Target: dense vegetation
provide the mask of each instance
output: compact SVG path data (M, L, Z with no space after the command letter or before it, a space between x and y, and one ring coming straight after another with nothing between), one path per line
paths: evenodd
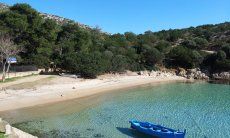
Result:
M80 74L85 77L93 78L100 74L108 72L122 72L126 70L130 70L135 71L147 69L148 70L153 70L159 67L178 68L176 67L191 68L199 67L208 70L211 72L230 70L230 23L228 22L216 25L206 25L178 30L171 30L156 32L147 31L142 34L135 34L131 32L127 32L123 34L109 34L101 32L99 28L84 28L73 22L63 24L59 24L53 20L43 18L37 11L26 4L17 4L0 13L0 32L2 36L6 34L12 36L15 44L23 46L25 50L18 55L19 63L26 65L35 65L44 68L53 68L57 71L62 71ZM213 55L203 50L214 51Z

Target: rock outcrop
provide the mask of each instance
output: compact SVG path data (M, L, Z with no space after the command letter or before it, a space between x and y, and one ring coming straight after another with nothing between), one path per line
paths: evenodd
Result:
M0 132L5 133L5 136L8 138L37 138L37 137L22 131L16 128L11 126L8 122L5 121L0 118Z
M178 71L176 73L177 75L183 77L187 78L187 71L186 70L182 68L178 68Z
M180 76L190 79L195 79L204 80L208 80L209 78L208 74L207 76L208 73L203 71L203 72L198 68L192 69L188 69L186 70L182 68L178 68L177 75Z
M5 127L8 123L0 118L0 131L1 133L5 133L6 131Z
M125 74L128 76L137 76L139 74L136 72L128 71L127 70Z
M8 9L9 7L9 6L3 3L0 3L0 10Z
M205 74L208 74L203 72L198 68L194 68L196 69L188 69L187 72L187 78L190 79L195 79L204 80L208 80L209 78L209 76Z
M41 16L45 19L49 19L53 20L57 23L61 25L69 23L73 23L78 25L80 27L86 29L90 29L93 28L87 25L83 24L82 24L78 22L76 22L72 20L62 17L55 15L53 15L45 13L40 13Z
M218 80L230 80L230 72L222 72L220 73L216 73L212 75L212 78Z
M9 6L3 3L0 3L0 12L3 12L7 10L8 8L9 10Z
M141 71L136 74L144 76L159 77L169 77L176 76L176 73L172 72L162 71Z

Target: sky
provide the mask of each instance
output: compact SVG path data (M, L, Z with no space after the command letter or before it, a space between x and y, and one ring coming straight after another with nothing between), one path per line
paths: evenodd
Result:
M12 5L16 3L27 3L37 10L41 12L52 14L71 19L76 21L93 27L98 26L105 32L114 33L123 33L129 31L139 34L149 30L154 31L185 28L192 26L196 26L206 24L215 24L230 21L230 0L0 0L2 2L7 4Z

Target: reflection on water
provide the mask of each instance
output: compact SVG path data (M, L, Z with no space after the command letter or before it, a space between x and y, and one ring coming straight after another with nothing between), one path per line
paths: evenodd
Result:
M209 83L218 84L223 84L230 85L230 80L210 80Z
M230 137L230 106L230 86L228 85L213 84L201 82L199 83L183 83L161 84L157 86L140 87L135 89L103 94L81 99L77 99L65 102L53 104L48 106L42 106L13 111L0 114L17 127L28 132L41 137L59 137L74 138L78 137L85 138L98 137L114 138L133 137L137 138L148 137L129 128L131 124L127 123L130 119L134 119L153 122L177 129L187 129L187 137L207 137L211 138L222 137Z

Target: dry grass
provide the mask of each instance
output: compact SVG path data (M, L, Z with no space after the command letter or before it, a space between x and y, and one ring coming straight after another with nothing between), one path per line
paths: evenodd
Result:
M11 82L24 78L33 76L37 76L39 74L33 74L29 75L23 76L18 77L8 78L3 82L4 81L0 81L0 83L6 83Z
M50 84L51 83L50 81L54 78L56 77L51 76L49 77L40 79L35 81L30 82L26 82L15 84L4 88L7 89L19 90L24 89L36 89L37 86Z

